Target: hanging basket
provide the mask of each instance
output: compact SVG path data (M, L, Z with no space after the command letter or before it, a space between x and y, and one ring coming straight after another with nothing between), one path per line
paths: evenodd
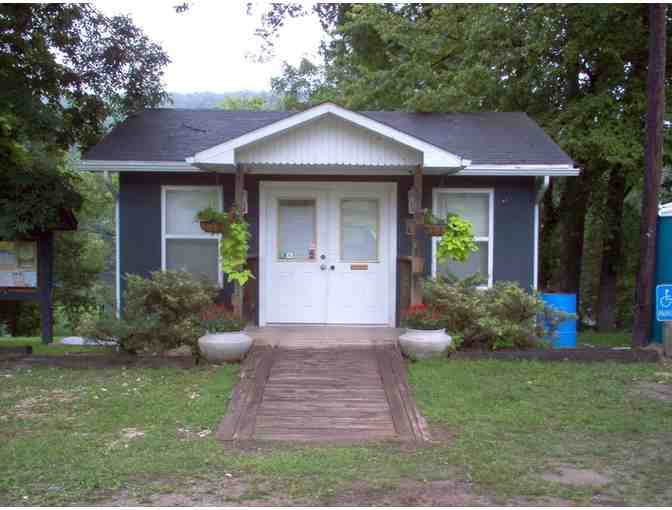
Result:
M446 225L438 224L423 224L423 228L425 232L429 235L434 236L441 236L445 233Z
M221 223L206 221L201 221L200 226L202 230L208 233L214 234L218 234L223 233L225 229L225 224Z

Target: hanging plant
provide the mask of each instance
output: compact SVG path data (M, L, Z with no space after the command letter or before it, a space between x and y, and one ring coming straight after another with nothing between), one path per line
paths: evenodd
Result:
M203 230L210 233L218 233L222 235L219 245L219 249L221 261L221 270L226 274L228 282L237 282L242 288L254 276L247 266L247 257L251 235L249 226L237 209L233 208L228 212L221 212L210 206L197 213L197 218Z
M460 217L459 215L450 213L444 221L444 230L437 247L437 258L440 262L446 259L450 259L456 262L465 262L473 252L478 251L478 247L474 239L473 228L471 222Z

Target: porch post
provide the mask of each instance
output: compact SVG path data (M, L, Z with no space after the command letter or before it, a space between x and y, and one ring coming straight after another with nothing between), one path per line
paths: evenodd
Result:
M234 204L238 212L242 215L243 211L244 189L244 169L242 165L237 164L236 169ZM243 289L238 283L234 283L234 292L232 302L234 313L241 318L243 317L243 298L244 296Z
M422 166L419 165L414 172L414 182L413 187L416 195L414 201L416 205L413 212L414 218L414 228L412 229L411 242L412 256L414 260L420 259L424 261L422 246L418 239L422 231L423 215L422 201L423 195L423 175ZM411 283L411 305L422 304L422 282L423 274L412 270Z

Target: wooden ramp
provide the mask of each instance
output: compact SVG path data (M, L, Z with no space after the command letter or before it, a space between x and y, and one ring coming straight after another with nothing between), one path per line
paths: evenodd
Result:
M234 390L227 412L217 432L217 438L227 441L242 440L279 441L350 441L383 440L423 441L428 439L425 423L417 409L406 379L405 365L399 352L394 346L384 346L331 349L288 349L266 346L255 347L243 364L240 381Z

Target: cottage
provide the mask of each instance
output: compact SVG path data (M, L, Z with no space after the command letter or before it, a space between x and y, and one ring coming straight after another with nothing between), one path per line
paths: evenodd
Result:
M449 270L459 276L482 272L490 285L499 280L517 280L524 288L537 288L539 204L551 176L576 176L579 172L571 160L525 113L460 113L354 112L328 102L300 112L238 112L214 110L150 109L125 120L82 157L82 169L119 173L117 299L121 306L124 274L144 274L157 269L185 268L221 284L225 293L231 292L218 268L217 237L202 231L194 219L196 212L209 205L229 208L236 198L245 205L252 234L250 262L257 279L245 289L246 313L261 326L275 323L398 325L400 310L413 300L412 271L427 275ZM422 208L429 208L439 217L453 211L472 221L479 249L466 263L437 263L434 255L437 238L415 229Z

